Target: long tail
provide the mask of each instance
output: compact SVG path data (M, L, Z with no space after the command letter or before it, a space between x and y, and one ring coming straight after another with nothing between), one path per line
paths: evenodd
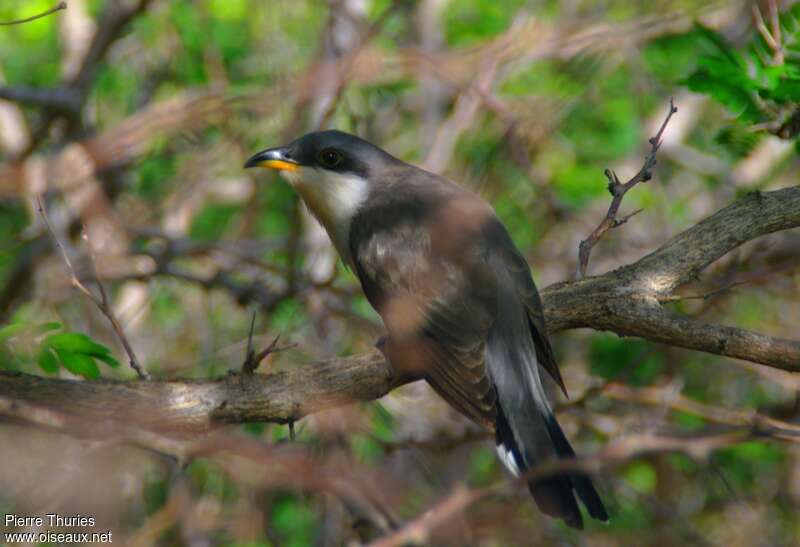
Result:
M522 435L523 439L519 443L501 407L497 420L496 429L497 451L506 467L515 475L523 474L545 458L555 456L560 459L575 458L575 453L552 413L540 414L541 427L529 428L527 434ZM567 524L580 530L583 526L581 514L575 497L575 493L586 507L591 517L603 521L608 521L608 514L597 492L589 478L585 474L576 472L555 475L529 482L529 489L537 505L542 512L551 516L564 519Z
M553 414L543 382L543 370L553 369L539 359L548 359L548 351L537 351L547 340L539 340L545 333L538 333L530 321L528 306L541 307L528 268L511 271L506 262L494 255L492 263L498 280L497 318L489 334L487 349L487 363L498 397L499 410L496 425L497 452L512 474L520 474L544 462L575 457L574 452ZM546 514L564 519L570 526L581 528L583 523L577 499L583 502L592 518L608 521L608 515L598 494L588 477L583 473L571 472L549 476L529 482L529 488L539 508ZM517 287L521 282L532 302L520 302L520 292Z

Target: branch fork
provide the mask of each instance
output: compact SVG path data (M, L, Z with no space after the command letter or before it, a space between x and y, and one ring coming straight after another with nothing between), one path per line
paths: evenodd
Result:
M608 168L603 171L609 182L607 188L612 197L611 203L604 218L590 234L587 238L581 241L579 245L578 262L576 278L580 279L586 276L590 256L593 248L605 235L610 230L620 226L639 213L641 209L619 218L617 216L625 194L639 183L647 182L653 178L652 170L656 163L656 155L661 145L663 134L671 118L678 110L671 97L669 105L669 111L666 117L655 136L649 139L650 151L646 157L640 170L626 182L622 183L617 175L613 170Z

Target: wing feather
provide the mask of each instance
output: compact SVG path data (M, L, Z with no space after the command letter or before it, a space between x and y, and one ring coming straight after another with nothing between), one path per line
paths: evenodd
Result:
M490 428L494 427L496 412L496 394L487 370L485 349L488 333L494 319L494 291L493 276L475 284L475 277L486 277L479 260L462 256L454 259L445 253L437 253L431 244L432 238L425 224L395 226L390 230L375 231L361 240L354 254L356 271L371 301L383 318L395 351L412 353L409 348L417 350L413 354L421 369L420 373L445 400L472 420ZM390 355L391 361L402 361L402 356Z

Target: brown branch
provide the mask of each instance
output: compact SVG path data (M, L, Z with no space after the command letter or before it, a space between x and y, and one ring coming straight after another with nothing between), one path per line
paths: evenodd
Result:
M241 374L253 374L265 358L271 354L281 352L296 347L296 344L278 347L278 343L281 335L277 335L267 347L260 351L256 352L253 342L253 338L256 315L255 311L252 316L249 334L248 336L246 356L241 368ZM289 423L291 428L292 422ZM293 430L291 430L293 437Z
M637 184L649 181L652 177L652 170L656 163L656 155L661 144L661 139L668 123L677 110L671 97L669 111L664 121L655 136L649 139L650 151L646 157L640 170L625 183L621 183L615 172L608 168L604 172L609 181L608 189L612 196L612 200L604 218L586 239L582 240L579 245L579 260L576 277L580 278L585 277L592 248L603 238L608 231L625 223L640 210L634 212L618 220L617 215L625 194Z
M800 186L769 192L754 192L733 203L668 241L657 250L634 263L602 275L554 285L545 289L542 294L549 328L555 331L572 328L590 328L609 331L626 336L635 336L662 343L732 357L791 371L800 371L800 341L784 340L732 327L704 323L697 319L684 317L663 308L662 304L674 299L672 292L681 285L693 280L710 264L743 244L760 236L800 226Z
M406 381L395 377L379 351L375 350L365 354L300 365L263 374L231 375L210 380L154 380L143 382L102 380L96 381L81 381L45 378L27 374L0 372L0 396L62 411L69 414L101 419L110 416L125 416L129 425L156 431L190 433L204 432L224 423L260 422L287 423L296 421L309 414L358 401L367 401L379 398Z
M94 78L101 63L113 43L121 37L126 26L138 15L145 11L151 0L138 0L131 5L120 1L107 2L98 22L97 29L79 70L74 78L63 82L52 88L0 87L0 98L40 107L46 109L46 115L34 133L34 137L22 156L26 157L45 139L50 126L57 117L63 116L77 127L80 121L81 110L86 101ZM58 6L33 18L41 17L67 7L66 3L62 2ZM28 19L4 24L14 24L32 19Z
M729 326L705 323L701 320L672 312L662 307L657 300L646 296L629 295L623 298L610 299L604 303L602 313L596 315L589 321L591 327L600 330L609 330L623 336L635 336L676 347L697 350L758 363L793 372L800 372L800 341L783 339Z
M770 192L753 192L717 212L689 229L674 237L655 251L623 270L634 275L637 287L650 292L659 298L668 296L678 287L697 278L700 272L718 259L747 242L761 236L800 226L800 185Z
M5 26L16 25L25 23L29 22L48 16L59 11L67 9L67 5L66 2L61 2L49 9L41 13L23 19L1 22L0 21L0 26Z

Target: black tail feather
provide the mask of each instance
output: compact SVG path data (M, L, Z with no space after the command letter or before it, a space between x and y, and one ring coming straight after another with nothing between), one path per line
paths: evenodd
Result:
M572 473L568 475L572 486L580 499L587 509L591 517L603 521L608 521L608 515L603 503L591 481L587 475L583 473ZM557 421L553 415L546 416L546 423L548 431L555 446L558 456L562 459L575 457L575 453Z
M531 481L528 486L531 493L540 511L550 516L563 519L570 526L577 529L583 529L583 522L580 510L575 499L570 478L566 475L556 475L547 478Z
M572 528L583 529L583 520L574 494L576 493L587 509L591 517L603 521L608 521L607 512L597 492L588 477L582 473L565 473L531 481L529 485L529 489L539 509L545 514L562 519ZM502 411L499 409L496 427L496 443L510 453L519 470L522 474L535 463L532 457L533 447L526 447L524 456ZM554 417L550 415L544 417L545 425L557 456L561 459L575 457L575 453Z

